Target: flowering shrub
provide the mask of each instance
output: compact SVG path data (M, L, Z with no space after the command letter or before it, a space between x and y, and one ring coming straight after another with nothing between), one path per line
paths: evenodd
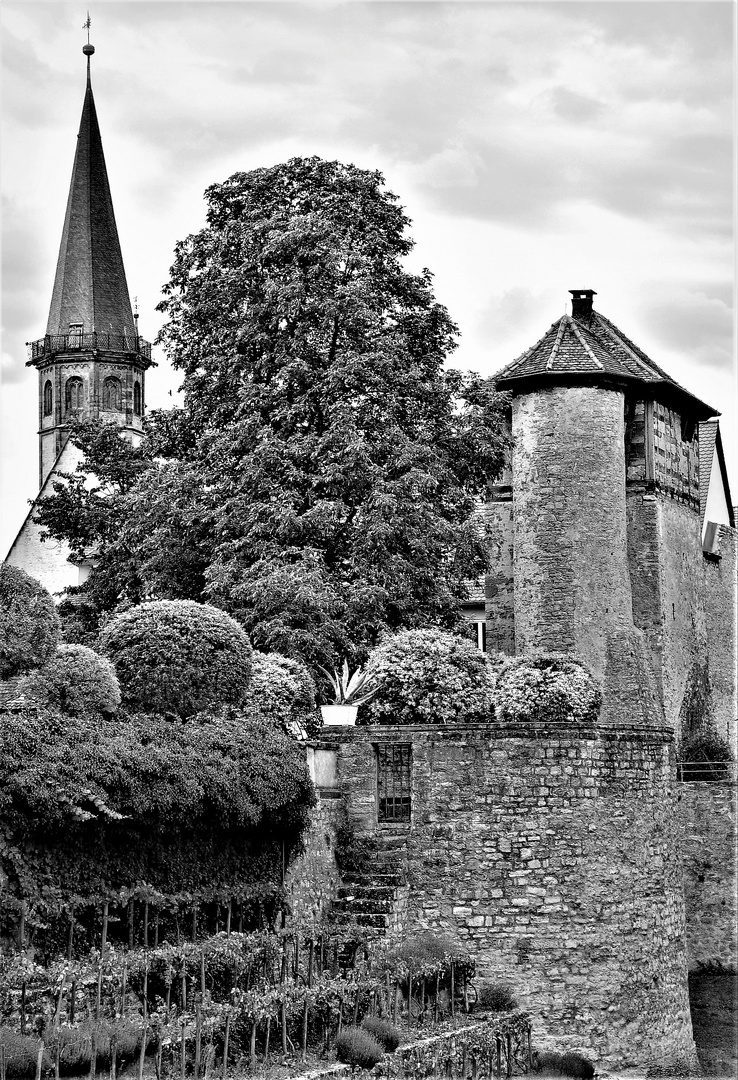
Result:
M391 1053L399 1047L400 1039L400 1034L397 1028L388 1019L375 1016L366 1016L361 1023L361 1028L370 1033L382 1046L386 1052Z
M593 678L582 664L568 656L553 654L533 654L507 660L496 680L494 694L496 718L501 721L528 723L543 722L573 722L596 723L602 701L601 690Z
M73 716L90 716L104 712L115 712L122 698L114 667L110 661L85 646L61 644L55 656L42 668L34 672L23 681L21 690L26 697L37 703Z
M252 671L250 684L244 706L247 710L249 706L262 717L294 735L316 735L320 728L321 722L316 703L316 686L307 668L300 662L275 653L266 654L255 652L252 658Z
M354 1068L370 1069L380 1061L384 1055L384 1048L376 1038L363 1028L349 1027L343 1029L336 1039L335 1047L337 1060L349 1064Z
M60 624L54 601L49 593L33 578L20 569L6 564L0 564L0 678L5 679L26 672L43 665L53 656L59 640Z
M375 697L360 711L360 722L370 724L405 724L424 723L445 724L481 721L489 717L492 709L491 695L492 681L489 668L484 657L471 642L448 632L431 630L406 630L384 640L370 654L366 670L375 676L379 687Z
M125 705L148 712L173 713L185 718L212 706L241 703L246 695L251 674L252 648L246 633L238 623L220 609L191 601L177 600L145 603L113 618L100 635L100 650L114 661Z

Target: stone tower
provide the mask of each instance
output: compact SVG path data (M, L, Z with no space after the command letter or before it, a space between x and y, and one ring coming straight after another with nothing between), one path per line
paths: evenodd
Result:
M145 396L145 371L151 364L151 345L140 338L128 291L90 78L90 58L95 48L89 44L82 47L87 59L87 83L48 321L44 337L29 344L29 364L37 369L39 380L39 482L42 487L67 443L69 420L76 416L101 417L116 423L133 438L140 436Z
M87 83L45 337L29 343L29 365L38 370L39 404L39 493L5 560L27 571L55 595L84 581L94 560L94 551L74 563L64 542L43 539L35 517L36 504L64 474L74 473L82 454L69 438L69 424L74 417L101 418L118 426L122 435L134 441L141 436L145 397L145 371L152 365L150 344L139 337L137 322L131 307L90 78L90 60L95 48L89 43L82 48L87 58Z
M676 513L695 551L689 553L698 572L701 561L698 513L688 505L698 508L697 437L699 424L715 412L681 388L593 307L594 290L572 290L572 312L554 323L540 341L496 376L499 388L511 391L513 447L511 486L500 489L500 521L508 520L511 586L504 600L513 613L515 653L539 650L580 654L604 686L603 724L662 725L665 704L669 726L677 727L671 693L673 672L664 670L665 644L678 617L664 617L665 563L679 527L663 531L650 506L663 503L669 520ZM660 485L654 469L654 417L666 416L674 447L672 477ZM696 622L692 605L691 637L704 637L704 627ZM500 638L492 626L487 639ZM642 557L652 547L653 558Z

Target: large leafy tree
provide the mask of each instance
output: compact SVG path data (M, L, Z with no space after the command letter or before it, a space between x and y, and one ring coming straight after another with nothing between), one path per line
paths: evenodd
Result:
M384 628L454 625L465 581L484 567L483 534L474 506L501 465L507 441L503 419L504 401L484 380L443 367L456 344L457 328L433 295L430 273L412 274L402 264L412 247L406 216L378 173L311 157L235 176L207 190L207 227L179 243L162 307L169 318L160 337L175 367L183 373L184 410L156 417L150 428L147 469L117 503L121 513L88 588L103 574L132 601L146 595L206 597L241 620L258 648L325 662L349 652L361 656ZM52 530L58 535L66 528L58 518Z

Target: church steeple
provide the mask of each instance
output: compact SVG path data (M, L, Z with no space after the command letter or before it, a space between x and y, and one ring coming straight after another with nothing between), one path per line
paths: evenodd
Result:
M101 418L117 424L127 437L136 440L141 436L144 407L144 373L151 364L151 345L138 336L137 323L133 315L119 241L90 76L90 59L96 50L89 42L89 16L87 44L82 48L87 60L87 83L47 327L45 336L29 344L29 363L39 371L40 486L44 484L68 442L69 424L76 417Z
M81 328L82 333L102 332L135 338L135 328L116 224L90 76L90 59L95 47L88 44L82 48L87 58L87 82L49 316L46 333L50 335L67 334L71 327Z

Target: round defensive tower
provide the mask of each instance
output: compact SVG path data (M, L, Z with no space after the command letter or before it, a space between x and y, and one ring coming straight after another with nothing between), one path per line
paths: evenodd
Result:
M603 686L603 724L661 725L664 717L644 637L634 624L628 560L625 478L625 393L638 380L588 326L594 292L586 290L576 293L573 316L564 315L540 341L502 374L497 385L512 392L512 428L514 439L512 474L514 527L513 560L516 652L541 650L576 654L583 658Z

